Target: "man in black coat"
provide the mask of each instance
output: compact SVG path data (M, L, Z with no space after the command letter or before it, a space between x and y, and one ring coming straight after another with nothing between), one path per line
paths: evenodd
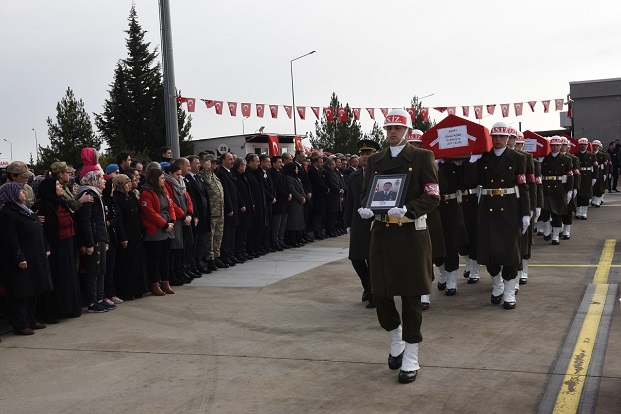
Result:
M312 210L311 227L314 233L315 239L321 240L325 238L322 234L322 227L326 214L326 195L331 191L325 183L322 175L323 163L323 157L318 156L311 159L311 166L308 171L308 175L312 188Z
M249 229L255 227L254 209L255 203L247 176L246 170L247 164L245 158L237 158L234 162L232 172L236 186L240 203L238 210L240 218L236 226L236 237L234 256L240 260L250 260L255 257L247 254L247 242Z
M211 271L203 261L206 248L207 236L211 229L210 225L211 215L208 192L202 179L198 174L200 170L200 160L198 156L192 155L187 158L190 163L190 168L189 172L184 178L186 182L186 188L191 197L194 209L194 219L192 222L192 232L194 240L193 262L196 270L202 273L211 273Z
M259 167L260 162L258 154L247 154L245 158L247 165L245 176L249 184L254 203L251 214L254 225L248 228L246 251L248 255L257 258L267 253L261 244L265 227L269 225L269 213L273 197L268 201L265 185L265 181L262 177L259 172L262 171Z
M298 149L295 153L295 157L294 161L298 166L298 177L302 183L305 192L305 196L307 201L304 205L304 219L307 230L310 226L310 222L309 218L313 201L312 200L312 187L307 170L306 169L304 163L306 159L306 155L304 151ZM305 230L302 237L305 242L311 242L314 240L309 236Z
M271 247L279 251L292 247L284 243L284 236L286 228L287 218L287 203L291 201L292 196L289 192L284 174L282 170L282 156L272 156L270 174L276 193L276 202L272 205L271 242Z
M228 152L221 155L220 159L221 164L217 169L215 174L220 179L224 192L224 225L220 259L224 264L233 265L243 262L234 257L235 239L235 232L239 214L238 211L239 201L234 179L231 172L234 160L232 154Z
M344 195L344 189L342 189L340 183L336 170L336 164L335 160L331 158L327 158L322 173L325 185L329 188L329 192L325 196L326 233L326 237L335 237L338 235L336 231L336 223L338 214L341 210L340 198Z

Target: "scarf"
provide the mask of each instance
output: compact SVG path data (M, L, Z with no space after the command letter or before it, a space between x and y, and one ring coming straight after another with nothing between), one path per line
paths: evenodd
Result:
M186 188L184 179L178 180L167 174L164 174L165 180L170 183L173 189L174 196L176 201L179 206L184 212L184 214L187 214L188 207L187 206L187 201L185 196Z
M23 189L24 185L23 183L13 182L8 182L0 187L0 204L13 203L28 214L34 214L32 210L19 200L19 192Z

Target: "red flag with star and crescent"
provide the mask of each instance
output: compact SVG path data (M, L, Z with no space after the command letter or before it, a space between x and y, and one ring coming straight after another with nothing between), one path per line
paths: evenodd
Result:
M241 108L242 116L244 117L248 117L250 116L251 108L251 103L243 103L241 104Z
M549 112L550 100L544 100L542 101L541 101L544 107L544 112L547 113Z
M337 118L339 122L347 122L348 115L348 111L347 108L344 108L342 107L338 109L338 118Z
M215 106L216 114L221 115L222 115L223 107L223 101L215 101Z
M375 120L374 113L374 108L366 108L368 112L370 117L371 117L371 119Z
M477 119L482 119L483 109L483 105L474 105L475 117Z
M388 112L388 108L380 108L381 111L385 118L387 116Z
M263 118L264 114L265 104L256 104L256 109L257 117L262 118Z
M469 115L469 106L462 106L462 114L464 117L468 117Z
M514 109L516 116L521 116L522 114L523 103L521 102L517 103L514 103Z
M268 135L269 153L270 156L274 156L279 155L279 143L278 136L276 135Z
M284 108L287 115L290 120L292 116L292 106L283 105Z
M201 99L206 105L206 106L208 109L214 107L215 105L215 101L213 100L205 99Z
M296 151L299 151L304 150L302 142L302 138L299 136L294 136L295 148Z
M277 118L278 116L278 105L271 105L270 103L269 107L272 118Z
M501 108L502 116L504 117L508 117L509 113L509 105L508 103L506 104L501 104Z
M237 106L237 102L228 102L228 105L231 117L232 116L236 116Z
M413 124L414 123L416 122L416 108L414 107L409 107L411 108L407 108L406 110L409 114Z
M555 99L555 110L558 111L562 111L564 104L564 99Z
M536 109L534 109L537 102L538 101L528 101L528 103L530 107L532 112L536 111L534 110Z
M355 120L360 120L360 112L361 108L352 108Z
M420 115L421 113L421 119L423 122L427 122L429 117L429 108L425 107L422 107L421 110Z
M330 122L334 120L334 108L330 107L324 107L324 113L328 122Z
M496 104L490 104L486 105L486 106L488 114L493 115L495 110Z
M297 106L296 108L299 116L301 120L305 120L305 117L306 107L302 106Z
M315 115L318 120L320 116L319 114L320 108L318 107L311 107L312 111Z

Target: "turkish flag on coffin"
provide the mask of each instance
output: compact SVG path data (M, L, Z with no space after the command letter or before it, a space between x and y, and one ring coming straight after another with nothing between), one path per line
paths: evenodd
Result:
M433 151L436 159L451 157L464 157L473 154L478 154L486 152L490 150L492 146L491 137L487 128L484 126L455 115L449 114L448 116L423 134L422 138L423 142L423 148Z
M279 155L279 143L278 136L276 135L268 135L268 146L269 156L274 156Z
M550 153L550 145L548 139L529 130L523 132L524 136L524 142L523 151L531 153L535 157L544 157Z

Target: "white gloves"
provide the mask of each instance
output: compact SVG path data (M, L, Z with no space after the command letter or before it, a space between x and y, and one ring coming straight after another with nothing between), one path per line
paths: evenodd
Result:
M525 234L530 224L530 217L528 216L523 216L522 219L522 234Z
M454 160L454 163L459 166L461 166L463 164L464 160Z
M592 186L594 186L597 180L598 179L592 179Z
M472 154L470 157L469 162L472 163L476 162L478 160L482 157L482 154Z
M403 208L395 207L391 208L388 212L387 214L392 217L399 219L403 218L407 210L405 206L401 207Z
M607 174L603 174L603 181L606 181L607 177Z
M346 229L347 233L347 235L351 235L351 227L347 227Z
M375 216L375 215L371 209L365 208L360 208L357 210L361 218L365 219L369 219Z
M536 207L535 212L534 221L537 222L538 218L539 218L541 213L541 209L540 207Z
M567 204L569 204L573 195L573 190L569 190L571 191L568 191L567 196Z
M573 189L573 196L575 197L578 191L577 189Z

